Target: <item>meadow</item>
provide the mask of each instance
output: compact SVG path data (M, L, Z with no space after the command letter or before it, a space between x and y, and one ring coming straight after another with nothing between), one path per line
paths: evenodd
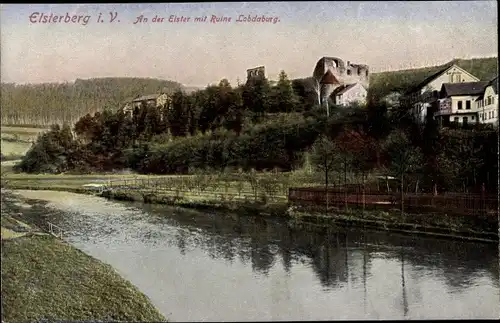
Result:
M1 144L2 162L7 161L17 160L24 156L31 146L31 142L36 140L39 134L48 130L41 128L15 127L5 126L1 126Z

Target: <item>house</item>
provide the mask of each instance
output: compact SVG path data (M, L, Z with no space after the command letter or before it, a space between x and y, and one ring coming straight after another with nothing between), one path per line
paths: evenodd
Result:
M362 105L366 104L367 92L364 86L359 83L353 83L355 84L344 85L339 87L335 89L332 95L335 105L342 106L347 106L351 104L356 103Z
M127 100L124 109L123 107L123 112L132 115L135 108L140 107L142 103L155 107L162 107L170 103L171 98L165 93L159 94L154 94L142 96L132 99Z
M441 125L446 125L452 122L456 122L464 124L471 123L480 123L479 119L478 98L484 93L485 89L489 82L464 82L460 83L444 83L441 88L438 109L434 114L434 116Z
M411 113L419 122L424 122L427 115L427 111L432 105L432 103L439 99L439 93L444 83L453 83L476 82L480 81L479 79L465 70L454 64L442 69L431 75L405 93L405 97L403 101L405 106L410 108Z
M492 124L498 126L499 115L498 96L498 76L490 81L485 88L483 93L476 99L478 114L479 112L479 122L487 124Z

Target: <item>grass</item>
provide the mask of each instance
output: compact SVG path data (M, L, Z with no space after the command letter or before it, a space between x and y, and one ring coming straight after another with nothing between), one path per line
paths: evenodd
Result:
M1 126L1 150L3 158L3 161L17 161L25 155L31 146L31 141L36 139L39 134L47 130L48 129L36 128L21 127L17 127Z
M5 322L31 322L42 319L90 320L139 321L165 321L164 317L150 304L148 299L131 284L122 279L111 267L100 262L52 236L26 236L10 240L2 241L2 284L1 288Z
M24 156L31 146L31 144L26 142L14 141L9 141L1 139L1 151L4 156L8 157L12 155L15 156Z
M42 232L36 225L25 223L31 218L25 213L20 213L7 204L1 215L2 261L1 268L2 322L8 323L17 322L32 322L44 319L127 321L166 321L163 316L137 288L119 276L113 268L89 256L61 240Z
M23 136L26 136L35 137L40 133L44 132L48 130L47 128L22 127L10 126L1 126L1 133Z
M2 225L1 230L1 240L7 240L24 236L27 233L21 232L17 232L13 230L5 228Z

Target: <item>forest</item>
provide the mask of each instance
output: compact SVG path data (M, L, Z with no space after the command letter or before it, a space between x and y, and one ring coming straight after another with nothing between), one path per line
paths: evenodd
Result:
M497 189L497 130L483 125L453 126L441 129L430 117L423 128L401 110L389 111L383 100L370 99L366 106L332 107L328 119L324 109L316 106L314 93L310 93L305 80L290 81L283 70L274 86L265 78L234 87L225 79L204 89L188 94L180 89L174 92L170 104L159 108L148 106L145 102L130 115L118 110L107 109L81 117L75 124L54 125L51 130L40 136L15 170L31 173L71 173L107 172L128 169L144 174L191 174L195 172L245 171L258 170L293 171L310 162L316 171L332 183L345 179L347 174L363 183L369 174L382 174L403 180L423 191L438 191L470 192L484 189L493 194Z

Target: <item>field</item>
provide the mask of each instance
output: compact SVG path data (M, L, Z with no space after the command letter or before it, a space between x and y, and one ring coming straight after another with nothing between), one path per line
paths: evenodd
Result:
M23 140L36 139L36 138L39 134L44 132L48 130L49 129L43 128L38 128L18 127L6 126L2 126L1 129L2 139L6 135L17 136L15 135L19 136L19 139Z
M9 141L2 139L1 142L1 151L2 155L8 158L14 156L18 159L17 157L20 157L26 154L31 145L30 143L17 141Z
M3 161L10 161L17 160L24 156L31 146L31 142L35 140L39 134L47 130L42 128L31 128L15 127L1 126L1 152L3 157Z

